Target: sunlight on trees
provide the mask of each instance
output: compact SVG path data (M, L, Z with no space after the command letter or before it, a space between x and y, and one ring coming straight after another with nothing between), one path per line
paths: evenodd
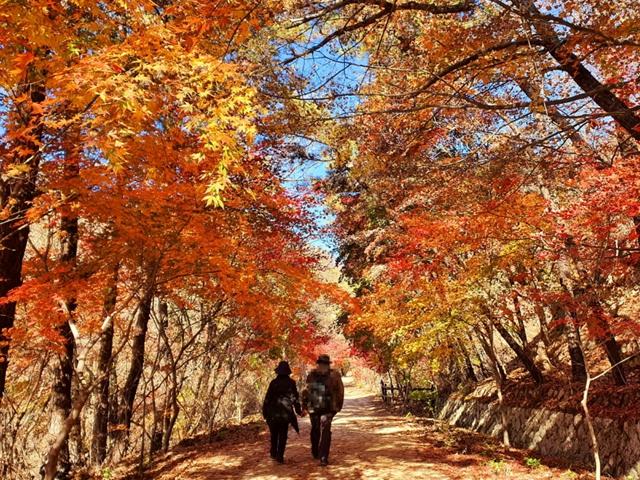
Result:
M275 2L183 0L114 2L11 0L0 3L0 429L0 477L21 478L42 468L47 480L79 468L97 469L138 455L142 464L180 439L211 432L251 400L273 361L287 355L304 363L319 345L335 346L343 364L351 353L398 384L430 383L443 392L491 379L501 400L506 383L569 383L585 393L575 406L587 412L591 385L614 392L637 385L640 252L639 10L634 2L520 0ZM351 347L328 337L317 312L322 301L341 308L336 323ZM290 172L320 163L324 177L293 187ZM335 279L322 279L332 252L355 298ZM310 244L319 235L337 251L320 252Z

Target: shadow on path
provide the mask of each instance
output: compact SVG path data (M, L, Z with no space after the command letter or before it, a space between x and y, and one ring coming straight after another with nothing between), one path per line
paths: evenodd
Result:
M524 479L563 478L562 471L547 469L532 472L516 462L516 456L501 472L488 462L489 458L476 453L462 454L425 435L425 429L415 422L385 410L375 396L347 385L345 407L334 419L330 465L324 469L311 456L309 446L309 421L307 416L300 421L300 436L290 429L284 465L273 462L268 456L268 436L266 426L248 431L247 439L240 443L223 442L177 449L147 472L147 477L161 480L280 479L334 479L338 480L375 479L420 479L429 480L448 479L511 478Z

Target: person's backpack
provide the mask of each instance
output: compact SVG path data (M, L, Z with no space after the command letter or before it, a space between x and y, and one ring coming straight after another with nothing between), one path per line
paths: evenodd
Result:
M321 375L314 375L311 382L310 381L307 388L308 392L308 406L310 411L314 412L325 411L329 411L330 407L330 393L327 386L327 382L329 377L328 375L323 376Z

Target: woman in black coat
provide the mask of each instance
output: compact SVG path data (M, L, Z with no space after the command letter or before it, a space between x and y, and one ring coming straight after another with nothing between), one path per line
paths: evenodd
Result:
M301 408L299 400L299 396L295 381L290 378L291 370L287 361L281 361L275 370L277 377L271 381L266 394L263 405L263 415L269 427L271 435L271 446L270 453L271 457L280 463L284 463L284 453L286 445L288 429L289 424L293 425L294 430L299 433L298 424L296 414L301 415Z

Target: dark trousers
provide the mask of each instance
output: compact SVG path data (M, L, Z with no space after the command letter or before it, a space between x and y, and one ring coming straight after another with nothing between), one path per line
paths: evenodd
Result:
M323 458L328 459L330 450L331 440L331 424L335 413L310 413L311 427L311 443L312 455L316 458Z
M268 424L271 436L271 444L270 453L271 457L282 460L283 459L286 446L289 423L287 422L269 422Z

